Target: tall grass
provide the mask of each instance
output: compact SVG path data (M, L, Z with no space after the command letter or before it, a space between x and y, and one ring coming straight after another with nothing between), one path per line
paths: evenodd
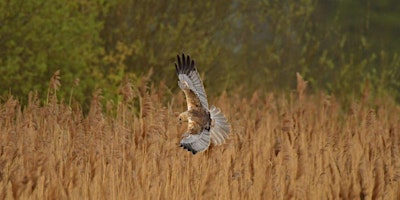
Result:
M400 107L391 101L383 99L371 100L366 97L346 108L329 96L322 94L306 95L306 83L299 74L297 90L288 95L255 93L250 97L223 94L209 100L223 110L231 122L233 130L230 139L225 145L211 148L206 152L193 155L177 146L185 127L179 125L176 114L186 109L183 93L179 92L166 102L166 85L149 86L149 76L143 78L142 84L134 87L126 79L121 87L121 102L109 102L102 98L101 90L94 91L89 113L85 116L76 102L61 102L56 98L57 84L51 84L46 102L42 103L34 92L29 95L29 103L23 108L12 95L0 104L0 199L188 199L199 198L230 199L397 199L400 195L400 138Z

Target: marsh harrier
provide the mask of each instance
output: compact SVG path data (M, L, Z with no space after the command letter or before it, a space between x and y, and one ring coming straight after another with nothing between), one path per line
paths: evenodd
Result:
M230 132L230 125L224 115L219 108L212 106L209 108L206 95L203 84L197 71L194 61L190 59L190 56L186 56L183 54L181 59L178 54L177 59L179 63L175 63L176 71L179 79L178 84L183 91L185 95L187 103L187 110L179 115L179 122L188 122L187 131L184 133L183 138L180 142L180 146L194 154L206 150L210 146L211 140L214 145L219 145L225 142Z

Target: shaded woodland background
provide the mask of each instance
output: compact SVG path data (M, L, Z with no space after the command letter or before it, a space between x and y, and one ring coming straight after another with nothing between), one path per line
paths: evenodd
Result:
M266 91L289 90L295 86L295 73L299 72L309 83L309 91L323 90L345 101L359 97L367 89L375 96L390 96L400 100L400 58L398 53L400 48L400 4L393 0L374 1L334 0L268 1L202 1L198 2L164 1L117 0L112 3L104 0L8 0L0 2L0 92L3 97L10 93L26 103L28 91L37 90L40 97L45 97L49 88L48 80L56 71L60 70L62 85L57 95L66 100L72 97L72 101L82 102L85 108L89 108L90 96L96 89L101 88L106 99L116 100L119 86L124 79L130 79L134 84L139 84L142 76L152 70L152 83L165 82L171 93L176 92L176 79L173 65L176 54L185 53L190 54L198 64L199 71L205 77L204 81L208 91L212 96L223 91L245 95L251 94L256 90Z

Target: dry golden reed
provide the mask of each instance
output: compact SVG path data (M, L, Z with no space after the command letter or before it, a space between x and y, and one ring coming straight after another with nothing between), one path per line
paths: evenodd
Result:
M134 87L126 78L121 85L121 102L113 102L103 99L101 89L93 93L91 106L88 114L83 114L79 105L68 105L56 100L55 92L59 86L59 74L55 73L50 85L49 100L42 105L36 93L29 94L29 103L24 107L12 96L4 99L0 105L0 199L207 199L398 199L400 195L399 183L400 179L400 107L390 100L370 102L354 102L348 110L335 101L334 97L323 94L306 95L306 82L297 74L298 85L296 94L263 94L256 92L250 97L242 97L237 94L228 95L224 92L221 96L209 100L220 107L232 123L233 131L227 143L221 146L211 148L205 152L194 155L177 146L186 127L180 126L175 113L185 110L186 105L183 94L179 92L167 98L165 85L155 86L149 84L151 72Z

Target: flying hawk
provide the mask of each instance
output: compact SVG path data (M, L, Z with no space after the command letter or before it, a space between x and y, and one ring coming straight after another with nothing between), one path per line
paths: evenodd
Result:
M213 106L209 108L205 91L202 82L195 66L194 61L190 59L190 56L186 56L182 53L182 60L179 55L177 57L178 63L175 63L176 71L179 79L178 84L185 94L187 103L187 110L179 115L179 122L188 122L188 127L186 132L184 133L183 138L180 143L180 146L194 154L206 150L210 145L210 141L212 141L213 145L219 145L225 142L228 137L231 128L229 123L220 109Z

